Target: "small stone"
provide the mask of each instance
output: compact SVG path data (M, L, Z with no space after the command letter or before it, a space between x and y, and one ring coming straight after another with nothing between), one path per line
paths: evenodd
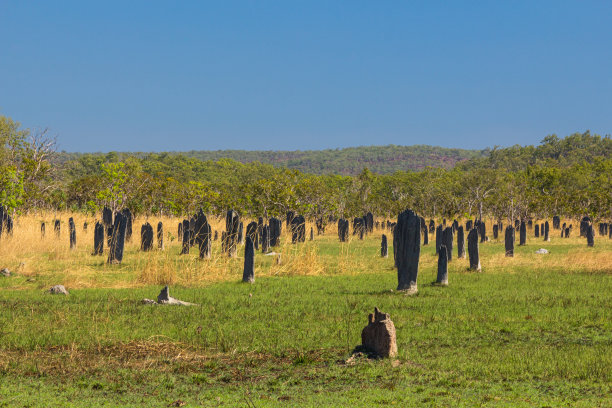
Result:
M5 268L4 267L1 271L0 269L0 275L7 277L11 276L11 273L9 269Z
M549 252L549 251L543 248L541 248L537 250L536 249L535 254L548 254Z
M357 359L358 359L364 356L363 355L361 352L358 352L354 353L346 360L341 361L340 363L343 364L351 366L355 365Z
M69 293L63 285L55 285L49 289L49 293L54 294L59 294L68 295Z
M400 290L405 296L412 296L417 294L418 293L418 289L417 286L415 282L411 282L410 286L406 289Z
M376 307L374 314L370 314L368 319L369 323L362 331L361 335L362 339L362 346L366 349L372 352L377 356L385 358L388 357L395 357L397 353L396 332L395 327L388 314L382 313Z

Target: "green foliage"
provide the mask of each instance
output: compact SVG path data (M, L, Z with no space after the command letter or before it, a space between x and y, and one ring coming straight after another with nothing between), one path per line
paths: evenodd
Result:
M55 141L47 136L47 130L32 132L28 129L20 129L20 124L7 117L0 115L0 170L2 174L0 182L0 197L4 206L15 209L24 205L34 207L42 207L53 195L50 188L53 183L52 177L52 167L48 159L54 151Z
M125 166L125 163L114 163L110 162L101 164L102 178L105 188L98 192L96 196L99 201L103 203L108 204L113 211L117 210L122 205L125 198L125 193L124 186L127 179L127 175L123 170Z
M459 166L453 169L427 168L418 172L398 172L384 176L365 169L357 176L323 175L306 174L295 170L279 169L260 163L243 164L229 159L205 162L180 156L164 155L149 155L144 158L126 157L123 162L98 163L116 169L124 162L116 201L129 206L134 212L181 215L193 213L200 208L211 214L221 214L231 207L248 216L283 216L288 209L298 211L309 218L330 216L355 217L371 211L379 215L393 216L403 209L411 207L424 216L451 218L466 214L473 218L492 216L499 219L518 217L562 215L577 217L587 214L602 218L611 216L612 202L610 186L612 158L604 157L564 166L559 163L535 164L514 170L488 165L482 162ZM83 166L70 162L66 176L82 175L68 182L67 205L85 208L85 203L92 200L99 202L112 196L113 187L109 185L114 176L107 171L103 174L89 167L90 157L82 156ZM96 195L101 189L106 193L103 197Z
M25 130L20 130L20 124L7 117L0 115L0 166L13 165L19 161L27 137L29 133Z
M23 202L24 187L23 182L23 175L19 173L14 167L6 166L0 173L0 204L6 208L11 210L20 207Z
M19 129L20 124L11 120L11 119L0 115L0 204L9 209L15 209L21 206L23 202L24 192L24 181L23 160L28 132ZM25 165L30 164L26 160Z

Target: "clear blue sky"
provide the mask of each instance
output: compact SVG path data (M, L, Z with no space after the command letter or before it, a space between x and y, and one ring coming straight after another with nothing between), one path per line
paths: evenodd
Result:
M430 144L450 147L481 148L495 145L536 144L549 133L561 136L587 130L604 135L612 132L612 2L576 1L289 1L55 1L0 0L0 113L31 127L49 127L64 151L135 151L245 149L311 149L390 144Z

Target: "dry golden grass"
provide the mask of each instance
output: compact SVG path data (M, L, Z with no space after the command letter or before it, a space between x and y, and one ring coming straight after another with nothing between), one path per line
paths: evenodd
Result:
M126 245L123 265L110 265L106 263L108 247L103 256L93 256L93 232L96 219L78 214L61 214L43 213L16 218L13 236L0 238L0 268L6 267L23 279L14 279L5 286L16 289L27 288L44 288L52 284L61 283L70 288L86 288L90 287L123 288L157 285L199 286L215 282L241 279L243 266L243 247L239 248L237 258L230 258L220 252L220 240L214 241L212 259L198 260L197 247L192 247L190 255L180 255L181 245L177 238L178 218L137 218L134 222L132 239ZM289 232L284 227L280 246L271 249L278 255L266 256L257 251L255 262L255 277L306 275L350 275L391 270L393 265L391 233L378 230L362 242L351 235L348 243L338 243L336 225L330 225L324 235L315 236L315 241L297 245L291 244ZM524 269L555 269L569 273L577 272L612 273L612 239L596 237L596 248L588 248L574 227L571 239L560 239L558 230L551 230L551 242L533 238L533 230L528 230L528 247L516 247L514 258L506 258L501 240L481 244L481 260L484 273L517 273ZM148 220L156 230L157 221L163 221L165 248L158 251L156 242L153 252L140 252L140 227ZM422 248L421 268L426 270L435 268L437 260L433 253L435 236L430 233L430 245ZM77 230L77 248L69 250L68 219L74 217ZM389 258L381 261L379 254L380 235L385 232L389 240ZM212 228L221 236L225 220L211 219ZM456 272L467 268L467 260L461 259L450 264ZM56 216L62 221L59 239L53 231L53 221ZM551 252L547 255L535 255L534 250L542 246ZM40 225L43 220L46 224L46 236L41 238ZM83 230L83 222L89 222L88 231ZM492 224L487 226L488 234L492 236ZM307 237L312 225L307 224Z
M3 261L0 267L5 267L25 278L27 283L15 283L14 288L31 288L37 281L41 287L54 280L72 288L102 287L111 288L123 288L150 285L178 284L187 286L241 278L243 265L243 250L239 248L237 258L232 258L220 253L220 239L213 242L213 253L211 259L199 260L197 247L192 247L189 255L180 255L181 243L177 238L179 218L139 218L134 221L132 240L126 243L124 258L122 265L110 265L106 263L108 248L105 244L104 256L93 256L93 231L96 219L78 214L43 214L23 216L16 219L13 237L3 237L0 243L0 256ZM257 253L255 267L256 276L316 275L326 273L326 268L319 256L318 246L310 241L300 245L291 245L289 233L284 229L280 245L272 249L276 255L264 255ZM148 221L156 228L157 222L162 221L164 225L164 250L157 249L157 241L152 252L140 252L140 226ZM77 248L69 250L68 219L73 216L77 229ZM225 221L212 219L210 224L220 237ZM53 230L53 221L57 217L61 222L59 238ZM46 225L45 237L41 236L40 226L43 221ZM88 230L83 230L83 222L88 222ZM325 239L331 239L332 233L326 234ZM343 269L337 267L334 274ZM276 263L279 255L281 263Z
M536 255L531 252L527 254L516 253L516 248L514 257L506 257L504 252L499 252L486 256L486 264L482 267L490 270L497 268L503 269L505 272L514 273L518 272L523 268L529 268L534 270L543 269L554 269L562 271L564 270L569 273L579 271L584 272L599 273L603 272L612 273L612 251L598 252L586 250L586 243L584 248L574 248L568 249L566 253L556 253L554 247L549 254L541 255ZM551 249L551 244L539 246L539 247Z

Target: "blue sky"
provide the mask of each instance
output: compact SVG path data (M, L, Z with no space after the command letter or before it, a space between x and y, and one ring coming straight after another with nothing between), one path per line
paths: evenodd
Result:
M244 149L314 149L387 144L431 144L449 147L480 148L497 145L536 144L551 132L561 136L587 130L604 135L612 132L612 2L576 1L232 1L38 1L0 0L0 112L30 128L47 127L58 137L59 148L68 151L142 151Z

